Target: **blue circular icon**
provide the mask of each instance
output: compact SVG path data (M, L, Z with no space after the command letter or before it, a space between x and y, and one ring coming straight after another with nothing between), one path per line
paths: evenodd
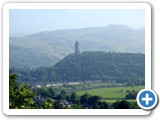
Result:
M157 103L157 94L152 90L148 90L144 89L140 91L137 96L137 102L139 106L143 109L148 110L153 108L153 106L154 108Z

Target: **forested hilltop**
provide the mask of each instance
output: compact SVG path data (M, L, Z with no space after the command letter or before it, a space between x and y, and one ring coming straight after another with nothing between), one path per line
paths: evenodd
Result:
M145 55L140 53L126 53L104 52L99 51L95 52L91 52L88 51L77 54L70 54L53 66L51 67L43 67L33 70L20 71L12 69L12 71L16 72L17 76L17 79L21 82L25 82L29 84L41 83L42 84L55 83L59 82L61 83L68 82L72 82L99 81L106 82L127 83L132 83L135 85L144 85L145 67Z

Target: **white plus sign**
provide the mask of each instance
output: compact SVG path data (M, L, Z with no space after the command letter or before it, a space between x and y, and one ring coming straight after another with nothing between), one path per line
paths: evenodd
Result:
M150 100L151 102L152 100L152 98L149 98L149 93L148 95L147 93L145 98L141 98L143 99L141 100L146 102L146 105L148 105Z

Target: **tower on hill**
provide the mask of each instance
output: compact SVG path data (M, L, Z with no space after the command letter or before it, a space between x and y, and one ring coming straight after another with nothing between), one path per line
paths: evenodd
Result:
M75 54L79 54L80 53L79 48L79 42L77 40L75 43Z

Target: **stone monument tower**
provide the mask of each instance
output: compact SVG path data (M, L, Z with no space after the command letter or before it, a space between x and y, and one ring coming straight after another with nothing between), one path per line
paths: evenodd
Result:
M79 44L77 40L75 43L75 54L79 54L80 53L79 48Z

